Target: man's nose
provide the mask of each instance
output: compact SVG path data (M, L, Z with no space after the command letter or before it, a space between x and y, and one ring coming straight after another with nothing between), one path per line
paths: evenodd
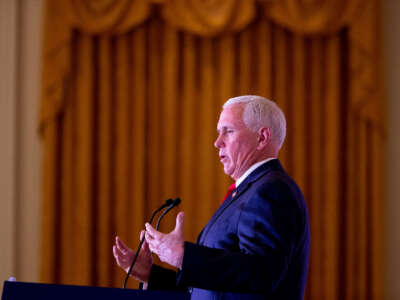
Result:
M218 135L218 136L214 143L214 146L219 149L219 147L220 149L223 143L222 142L221 135Z

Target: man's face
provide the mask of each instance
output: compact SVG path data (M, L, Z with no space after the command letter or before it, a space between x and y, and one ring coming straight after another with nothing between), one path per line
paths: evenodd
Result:
M247 128L243 121L242 114L243 114L244 104L239 103L228 106L221 112L217 127L218 136L214 144L219 150L219 154L220 160L224 166L224 172L235 180L237 180L250 166L256 162L257 154L258 135L257 132L253 132Z

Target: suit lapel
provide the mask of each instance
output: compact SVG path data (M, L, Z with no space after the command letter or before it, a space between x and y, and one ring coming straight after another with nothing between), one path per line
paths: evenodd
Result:
M203 242L212 226L225 210L227 208L243 194L251 185L254 182L267 173L272 170L279 169L283 170L283 169L278 159L274 159L260 166L250 174L228 197L220 206L214 214L208 223L203 229L200 234L198 238L198 243L203 243Z

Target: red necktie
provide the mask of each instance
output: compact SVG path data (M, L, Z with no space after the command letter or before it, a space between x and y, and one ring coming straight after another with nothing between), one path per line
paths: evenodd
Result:
M230 185L224 198L223 197L222 203L224 202L236 187L235 182L231 185Z

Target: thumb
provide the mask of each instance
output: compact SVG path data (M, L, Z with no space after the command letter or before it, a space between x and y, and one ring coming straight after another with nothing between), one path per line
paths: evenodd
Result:
M151 251L148 244L146 240L145 239L142 246L142 250L145 252L151 252Z
M183 231L184 223L184 212L182 211L180 212L179 212L176 218L176 225L174 231Z

